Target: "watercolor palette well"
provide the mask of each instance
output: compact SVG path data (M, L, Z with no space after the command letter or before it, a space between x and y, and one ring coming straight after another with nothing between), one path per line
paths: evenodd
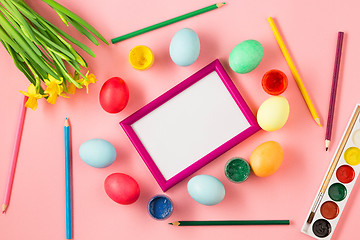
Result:
M348 199L360 172L360 105L357 105L345 131L320 188L318 196L314 201L312 207L309 212L308 217L303 225L302 232L316 239L330 239L334 231Z

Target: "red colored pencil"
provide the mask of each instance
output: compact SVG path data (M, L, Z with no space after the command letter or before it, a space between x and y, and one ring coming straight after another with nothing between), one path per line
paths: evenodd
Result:
M334 113L336 95L338 80L340 65L342 47L344 34L343 32L338 32L337 46L335 60L333 76L331 93L328 116L326 132L325 143L326 150L327 152L330 144L332 128Z
M21 108L19 117L18 122L16 136L15 144L13 150L12 158L10 166L9 172L6 189L4 197L4 199L2 207L2 213L4 214L9 204L11 193L12 187L15 171L18 154L20 146L21 139L24 122L25 118L26 110L25 104L27 100L27 96L24 96L21 104Z

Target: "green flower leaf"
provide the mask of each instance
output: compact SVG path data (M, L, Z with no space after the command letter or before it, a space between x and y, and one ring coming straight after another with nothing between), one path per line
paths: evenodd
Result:
M56 10L55 11L58 15L59 17L66 26L69 26L69 24L67 20L65 15L64 15L60 12Z
M86 28L101 40L108 45L108 43L102 35L93 27L83 19L79 16L74 13L60 4L56 2L53 0L41 0L46 3L50 6L55 10L55 9L61 12L66 15L70 18L82 25Z

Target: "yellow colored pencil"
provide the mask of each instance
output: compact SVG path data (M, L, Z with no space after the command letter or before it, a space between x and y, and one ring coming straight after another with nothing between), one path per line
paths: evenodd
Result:
M293 76L304 99L313 118L318 125L321 126L320 120L318 115L305 88L304 84L303 84L301 79L291 58L283 41L272 18L270 17L267 19L269 23L277 41L288 64Z

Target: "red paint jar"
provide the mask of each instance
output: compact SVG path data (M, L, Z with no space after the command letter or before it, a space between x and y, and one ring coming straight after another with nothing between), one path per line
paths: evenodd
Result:
M273 69L265 73L262 79L262 86L265 92L271 95L278 95L284 92L286 89L288 85L288 80L286 75L281 71L279 70Z

